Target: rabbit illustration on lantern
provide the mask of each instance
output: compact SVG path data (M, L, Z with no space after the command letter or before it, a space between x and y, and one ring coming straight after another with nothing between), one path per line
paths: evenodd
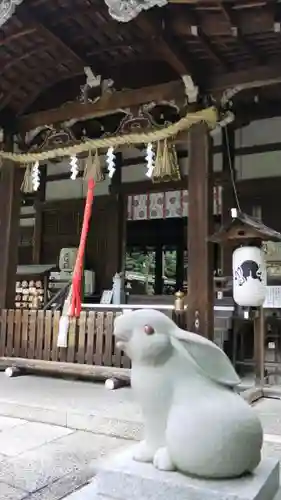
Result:
M238 305L246 307L259 307L264 303L266 296L266 283L267 279L265 256L263 249L253 246L241 246L234 251L232 260L233 270L233 296L234 300Z
M138 445L133 458L138 461L153 463L155 467L161 470L174 470L199 477L212 478L229 478L238 477L255 469L260 462L263 437L260 421L252 409L233 389L241 382L224 352L213 343L202 336L178 328L174 322L160 311L143 309L129 312L116 318L114 328L117 345L132 359L131 384L142 409L145 429L145 439Z
M261 266L254 261L252 260L246 260L240 265L239 266L235 272L235 276L234 278L238 281L238 285L241 286L251 277L258 280L262 283L262 275Z

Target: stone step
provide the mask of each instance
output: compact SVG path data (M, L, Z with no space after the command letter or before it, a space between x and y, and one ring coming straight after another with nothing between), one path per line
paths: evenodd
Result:
M276 496L279 486L279 464L277 460L271 459L264 459L253 474L236 479L224 480L206 480L193 478L174 472L164 472L156 470L151 464L143 464L132 461L132 446L126 450L119 452L111 458L105 459L103 463L99 464L95 478L91 483L66 498L70 500L156 500L206 500L280 500L280 496Z

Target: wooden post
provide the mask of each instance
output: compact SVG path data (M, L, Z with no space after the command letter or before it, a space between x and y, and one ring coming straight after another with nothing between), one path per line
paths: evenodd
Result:
M254 348L255 370L255 385L259 387L263 387L265 382L265 349L264 345L265 341L265 325L264 310L261 306L256 312L254 319Z
M234 182L235 180L235 132L233 128L234 127L222 128L222 171L223 175L222 194L222 225L227 225L231 219L231 208L236 208L236 202L232 184L231 171L231 167L233 170ZM232 255L233 249L230 244L222 247L222 272L223 276L232 276Z
M35 211L35 222L33 240L33 264L40 264L41 258L41 254L43 222L43 217L42 204L45 200L46 185L47 169L47 165L45 165L40 167L40 185L35 201L34 205Z
M120 194L118 196L118 272L122 273L124 279L125 268L126 254L126 224L127 206L126 204L127 200L127 196Z
M16 271L18 256L19 229L21 196L20 190L24 174L24 170L9 160L4 160L1 167L0 196L0 229L1 233L0 244L0 308L14 308L15 302L15 293ZM13 136L7 133L4 136L4 147L6 151L12 151L13 147Z
M117 267L116 272L121 273L124 279L125 266L126 250L126 233L127 211L127 196L121 193L122 179L122 165L123 161L122 154L120 152L116 154L116 171L113 176L111 182L111 186L114 187L114 191L117 192L117 226L116 230L118 231L117 238L118 242L116 252L117 250Z
M214 332L214 315L213 311L214 301L213 256L213 244L208 242L208 237L213 233L213 180L212 151L209 133L205 124L201 123L192 127L189 132L189 149L188 193L189 198L188 215L188 314L187 323L188 329L212 339Z

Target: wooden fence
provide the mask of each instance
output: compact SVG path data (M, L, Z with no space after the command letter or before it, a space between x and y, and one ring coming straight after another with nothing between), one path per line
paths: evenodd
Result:
M123 368L130 368L130 360L116 348L113 333L113 326L114 318L121 313L117 311L82 312L79 319L72 319L70 323L68 343L68 348L58 348L57 346L60 312L19 310L2 310L1 315L0 346L0 357L32 359L104 366Z

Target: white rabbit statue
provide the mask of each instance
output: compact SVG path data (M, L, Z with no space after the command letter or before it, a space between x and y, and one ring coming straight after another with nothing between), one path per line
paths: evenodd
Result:
M260 463L263 438L261 423L252 408L232 389L241 382L224 352L212 342L201 336L178 328L174 322L160 311L143 309L129 312L116 318L114 326L114 333L118 348L122 349L132 359L131 383L142 409L145 427L145 440L139 444L133 458L141 462L152 462L157 469L169 471L176 470L186 474L207 478L234 478L253 471Z

